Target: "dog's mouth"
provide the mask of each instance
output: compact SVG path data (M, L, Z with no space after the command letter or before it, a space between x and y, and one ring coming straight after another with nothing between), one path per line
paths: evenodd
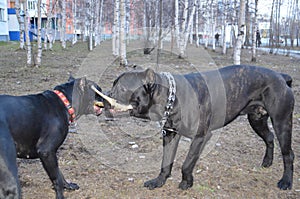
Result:
M108 102L114 111L118 112L122 112L130 110L134 109L132 105L126 105L118 103L117 100L114 99L105 95L98 90L93 86L91 88L99 95Z
M101 115L103 111L104 105L104 103L99 101L94 101L94 105L93 108L94 106L94 111L96 115L97 116Z

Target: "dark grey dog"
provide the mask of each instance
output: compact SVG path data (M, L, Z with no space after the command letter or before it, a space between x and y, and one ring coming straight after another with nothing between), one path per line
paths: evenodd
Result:
M159 74L150 69L143 71L136 71L124 73L116 79L111 90L110 97L129 107L131 115L140 118L146 118L161 121L163 137L163 157L161 171L157 178L145 182L144 186L150 189L163 186L170 175L180 136L190 137L192 141L188 154L182 166L182 180L179 186L182 190L193 186L193 177L192 172L196 163L205 144L211 136L211 131L224 126L231 122L240 115L247 114L251 127L264 141L267 149L261 166L266 167L271 166L273 160L274 140L273 134L268 127L267 121L270 116L281 149L284 166L283 178L277 183L280 189L291 189L293 180L293 165L294 155L291 147L292 127L292 119L294 103L294 97L291 88L292 79L289 75L281 74L265 68L252 66L235 65L204 73L194 73L183 75L172 75L168 73Z

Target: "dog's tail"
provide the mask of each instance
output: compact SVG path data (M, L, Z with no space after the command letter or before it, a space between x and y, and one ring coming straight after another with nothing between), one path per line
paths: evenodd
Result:
M292 77L290 75L283 73L281 73L281 75L284 79L289 87L291 88L292 86Z

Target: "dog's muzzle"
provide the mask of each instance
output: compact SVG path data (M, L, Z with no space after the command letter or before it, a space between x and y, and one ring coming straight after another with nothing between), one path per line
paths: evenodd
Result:
M92 89L93 90L104 99L108 102L109 102L109 103L114 110L122 112L125 111L132 110L133 108L133 106L131 105L124 105L119 103L118 104L116 100L105 95L98 90L92 85L91 87Z

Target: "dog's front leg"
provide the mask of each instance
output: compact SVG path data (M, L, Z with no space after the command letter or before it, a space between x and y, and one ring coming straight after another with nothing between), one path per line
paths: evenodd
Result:
M205 145L205 144L210 138L212 134L209 131L205 136L201 136L197 134L194 138L192 142L187 156L183 164L182 169L182 180L180 184L179 183L179 188L185 190L193 186L193 177L192 173L195 165Z
M144 187L146 187L151 190L160 187L164 185L167 179L171 174L171 172L173 164L177 149L178 143L180 139L180 135L174 132L166 131L166 135L164 136L163 137L163 158L161 167L161 171L158 177L154 179L148 181L144 183Z

